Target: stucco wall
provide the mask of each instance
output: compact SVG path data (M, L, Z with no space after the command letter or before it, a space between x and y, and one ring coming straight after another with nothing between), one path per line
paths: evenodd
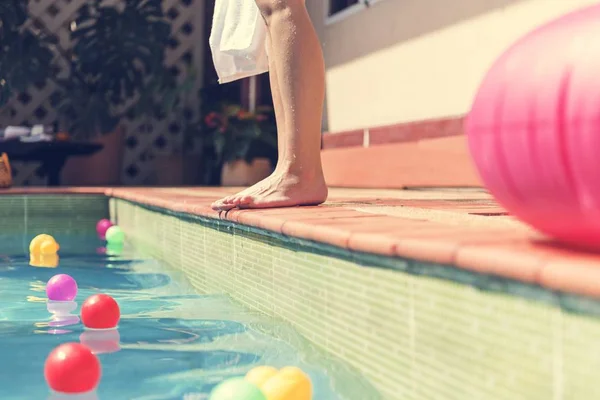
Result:
M326 128L331 132L467 113L479 83L488 68L498 55L517 38L542 23L571 10L598 2L593 0L380 0L370 7L330 24L325 23L325 0L307 0L308 8L321 38L327 65L327 99Z

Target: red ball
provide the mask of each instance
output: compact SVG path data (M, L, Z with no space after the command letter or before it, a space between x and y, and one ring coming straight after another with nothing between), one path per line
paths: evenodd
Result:
M46 381L52 390L61 393L67 393L72 394L89 392L95 389L99 382L101 375L101 366L98 359L89 348L78 343L67 343L59 346L52 351L46 360L44 370L44 374Z
M81 318L85 327L93 329L111 329L116 327L120 319L120 310L118 304L111 296L104 294L97 294L88 298L83 304L81 310Z

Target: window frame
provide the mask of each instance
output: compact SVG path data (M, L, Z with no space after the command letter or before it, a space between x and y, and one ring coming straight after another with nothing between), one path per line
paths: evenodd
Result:
M346 19L353 15L363 11L367 9L384 0L361 0L356 4L350 6L330 16L330 12L331 0L325 0L323 1L325 12L325 25L327 26L338 22Z
M361 0L356 4L350 6L330 16L331 0L323 1L325 12L325 25L329 25L338 22L347 18L363 10L368 7L365 3L365 0Z

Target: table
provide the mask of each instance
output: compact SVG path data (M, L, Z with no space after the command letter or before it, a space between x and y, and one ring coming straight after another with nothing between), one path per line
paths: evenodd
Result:
M0 143L0 153L7 153L10 161L37 162L41 162L41 169L46 173L48 186L60 186L60 174L68 158L75 156L89 156L95 154L103 148L103 144L98 144L86 142L65 141L35 142L22 142L19 140L9 140Z

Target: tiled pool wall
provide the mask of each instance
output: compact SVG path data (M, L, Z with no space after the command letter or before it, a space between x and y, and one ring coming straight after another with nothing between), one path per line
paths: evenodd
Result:
M225 221L198 218L145 207L122 200L111 199L111 212L138 248L184 272L201 293L227 293L246 306L287 321L312 342L358 369L378 388L386 399L445 399L578 400L600 398L600 386L596 384L600 363L600 321L595 317L566 311L551 300L558 296L546 292L549 302L500 292L485 291L455 281L383 268L376 257L351 257L333 249L275 235ZM407 260L387 260L401 265Z
M96 222L100 218L109 216L108 199L101 195L37 195L33 196L13 195L0 195L0 238L4 245L16 245L23 244L24 249L28 248L28 240L41 233L48 233L54 235L58 240L62 236L78 237L94 235Z

